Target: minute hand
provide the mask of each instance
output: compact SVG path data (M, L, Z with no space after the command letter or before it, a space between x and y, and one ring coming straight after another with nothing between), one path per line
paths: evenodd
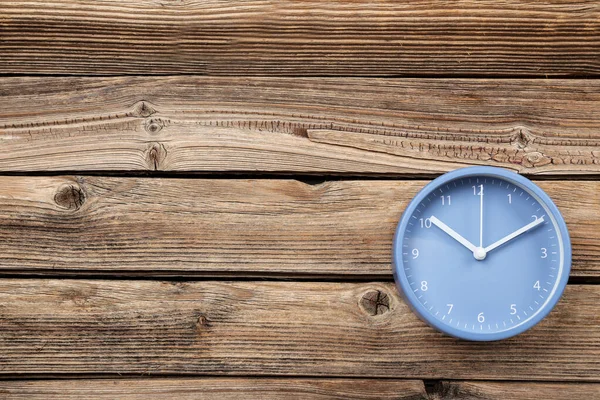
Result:
M544 216L537 219L499 240L492 244L488 246L484 249L486 253L500 246L505 243L526 232L544 222Z

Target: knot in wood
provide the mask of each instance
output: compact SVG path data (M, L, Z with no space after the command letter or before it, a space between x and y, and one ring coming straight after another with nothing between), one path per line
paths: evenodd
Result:
M154 135L160 132L164 126L163 122L159 119L154 119L154 118L146 121L144 125L145 130L150 134Z
M205 315L201 314L197 317L196 326L199 329L207 327L209 327L209 321Z
M380 315L385 313L389 311L390 305L389 295L379 290L370 290L361 297L360 304L363 310L372 316Z
M158 111L152 107L148 102L144 101L138 101L133 107L132 113L134 116L141 117L148 117L152 115Z
M526 167L537 167L546 165L550 163L551 159L547 157L543 154L539 152L533 151L535 152L530 152L525 154L522 161L522 165Z
M515 146L520 149L524 149L526 147L530 144L531 140L530 134L523 129L519 129L519 131L515 136L512 141Z
M157 170L161 169L161 165L166 157L167 155L167 151L164 145L160 143L152 143L149 147L146 153L146 160L150 169Z
M54 201L59 207L70 210L76 210L80 209L85 201L85 195L83 191L79 186L74 184L70 184L62 187L57 191L54 197Z

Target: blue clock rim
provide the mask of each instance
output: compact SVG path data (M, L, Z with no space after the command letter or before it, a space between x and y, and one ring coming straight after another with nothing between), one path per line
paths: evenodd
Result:
M509 338L524 332L536 325L547 316L559 301L567 284L570 273L572 252L570 238L566 224L558 208L547 194L538 186L530 180L517 173L503 168L487 166L474 166L459 169L449 172L435 179L421 189L405 209L397 226L393 241L393 271L396 284L401 295L412 310L423 320L431 326L441 332L457 338L473 341L495 341ZM554 293L543 308L534 317L513 329L500 332L488 333L466 332L443 323L428 312L410 289L410 285L403 270L403 265L399 249L410 218L414 214L416 208L432 190L455 179L475 176L497 177L517 184L532 192L545 204L555 220L562 237L563 245L563 271Z

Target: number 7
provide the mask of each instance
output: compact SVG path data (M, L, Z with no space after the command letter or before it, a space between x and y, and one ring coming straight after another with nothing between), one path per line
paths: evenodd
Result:
M450 314L453 308L453 304L447 304L447 307L449 307L448 313L446 314Z

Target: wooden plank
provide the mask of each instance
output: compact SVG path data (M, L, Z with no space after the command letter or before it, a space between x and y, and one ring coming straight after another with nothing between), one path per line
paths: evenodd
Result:
M207 400L211 399L234 400L251 398L264 400L293 399L323 400L328 399L428 400L423 381L414 380L338 379L242 378L164 379L143 379L47 380L38 380L0 381L0 393L5 400L32 399L52 400L83 399L107 399L138 400L171 398L185 400Z
M520 382L443 382L437 387L438 392L430 397L430 400L452 400L456 399L485 400L537 400L541 399L548 400L579 399L596 399L600 398L600 384L582 383L542 383Z
M0 268L3 273L128 273L150 275L221 275L249 276L314 275L375 276L391 279L391 254L393 234L404 207L428 181L331 181L313 186L293 180L249 180L77 177L20 177L2 176L0 182ZM566 218L573 244L573 276L600 277L600 181L539 181L540 186L554 199Z
M0 171L208 171L228 172L232 171L319 174L433 175L467 165L496 165L528 174L600 174L600 80L338 79L208 78L186 76L151 78L0 78Z
M450 2L434 0L412 2L356 1L349 2L305 0L270 1L248 0L211 1L107 0L50 0L42 3L25 0L2 2L0 9L1 44L0 73L39 74L158 74L185 73L223 75L247 74L289 76L312 75L379 76L400 75L530 75L541 76L564 75L597 75L600 71L600 8L595 0L537 2L521 0L504 0L500 8L496 1L463 0Z
M548 318L527 333L505 341L482 343L466 342L443 336L421 322L398 296L393 283L251 282L221 282L207 281L185 282L74 280L2 279L0 283L2 330L0 337L0 375L24 377L28 374L145 374L276 375L382 377L507 380L600 381L600 329L600 287L593 285L569 285L562 300ZM386 293L387 305L376 310L363 305L375 290Z

